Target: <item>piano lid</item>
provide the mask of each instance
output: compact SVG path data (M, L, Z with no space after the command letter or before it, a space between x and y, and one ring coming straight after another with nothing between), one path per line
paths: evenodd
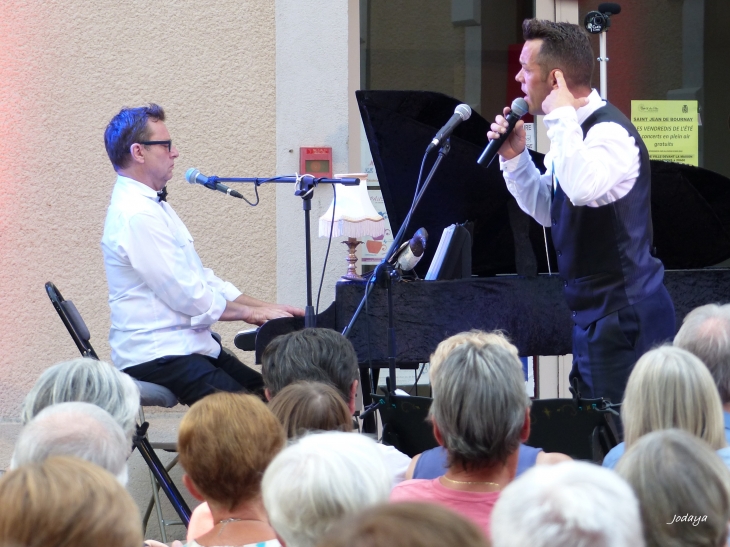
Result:
M421 226L425 227L430 235L425 257L415 269L421 277L425 275L444 228L453 223L474 222L472 261L473 274L480 276L517 273L525 276L547 271L542 227L520 210L504 183L497 159L488 170L476 163L487 142L488 122L474 111L471 117L457 128L451 138L451 151L442 163L405 232L406 239ZM652 161L652 214L654 222L654 243L658 255L668 269L709 267L730 258L730 179L708 170L677 164ZM391 227L395 233L399 230L412 201L423 153L436 132L451 116L460 101L439 93L420 91L372 91L360 90L356 95ZM536 165L544 171L542 154L531 152ZM553 271L557 269L548 228L548 240ZM434 152L427 162L424 171L425 177L437 156Z

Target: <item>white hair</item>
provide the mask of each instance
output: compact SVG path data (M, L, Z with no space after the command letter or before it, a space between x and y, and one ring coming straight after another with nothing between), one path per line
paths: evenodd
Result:
M264 503L272 526L289 547L313 547L330 528L343 517L355 513L364 508L386 501L391 489L391 475L375 442L364 435L334 431L307 435L290 445L274 458L264 474L262 485Z
M495 506L491 519L491 530L493 547L544 547L559 545L563 547L643 547L645 543L642 531L639 503L630 486L613 471L589 463L572 461L555 465L535 466L505 488Z
M16 443L11 462L11 469L32 462L39 463L52 456L74 456L98 465L116 476L122 486L127 484L127 459L131 452L131 444L121 427L108 412L93 404L81 402L58 403L45 408L23 428Z
M57 403L78 401L94 404L107 411L123 429L130 439L135 427L135 422L140 403L139 389L130 376L118 370L111 364L89 358L78 358L73 360L62 362L50 367L43 372L25 399L21 415L22 422L26 424L37 414L46 407Z

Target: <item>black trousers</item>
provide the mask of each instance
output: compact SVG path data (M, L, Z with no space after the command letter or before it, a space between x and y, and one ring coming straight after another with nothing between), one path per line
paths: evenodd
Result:
M604 397L615 403L621 403L628 378L636 362L645 352L667 341L671 341L676 333L674 306L668 293L663 285L658 291L638 303L628 306L608 315L591 324L585 330L575 324L573 331L573 365L569 380L577 377L579 390L584 398L593 398Z
M230 392L250 392L263 398L263 382L261 374L245 365L229 350L222 348L219 356L214 358L198 354L179 356L168 356L124 369L124 372L139 380L161 385L171 390L182 404L190 405L209 394L221 391Z

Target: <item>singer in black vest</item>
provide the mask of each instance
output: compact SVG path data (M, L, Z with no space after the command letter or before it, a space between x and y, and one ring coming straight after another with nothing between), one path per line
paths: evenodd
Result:
M672 302L663 284L663 265L652 253L652 228L650 200L651 176L648 152L635 127L616 107L603 101L591 85L594 56L586 33L576 25L526 19L523 25L525 43L520 58L522 68L515 79L520 82L531 113L543 115L552 147L545 157L546 173L539 174L525 148L525 133L522 122L518 122L500 149L500 162L507 186L522 209L551 230L566 300L574 320L572 378L576 378L583 397L605 397L620 403L630 371L640 356L653 346L671 339L675 333L675 316ZM497 116L488 135L492 140L509 131L504 116Z

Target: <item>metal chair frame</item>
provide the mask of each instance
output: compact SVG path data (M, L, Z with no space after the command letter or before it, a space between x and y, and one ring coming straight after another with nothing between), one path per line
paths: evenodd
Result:
M167 541L165 527L169 525L182 524L187 527L189 523L191 512L187 504L169 475L168 471L156 455L147 435L148 424L144 419L144 415L140 404L140 420L136 427L136 431L133 437L133 447L137 449L144 460L150 472L153 485L153 496L156 507L163 542ZM72 301L64 299L60 292L52 282L46 282L45 288L49 298L76 345L82 356L98 360L98 356L90 342L90 334L86 325ZM158 490L154 483L162 489L180 518L182 522L166 522L162 515Z

